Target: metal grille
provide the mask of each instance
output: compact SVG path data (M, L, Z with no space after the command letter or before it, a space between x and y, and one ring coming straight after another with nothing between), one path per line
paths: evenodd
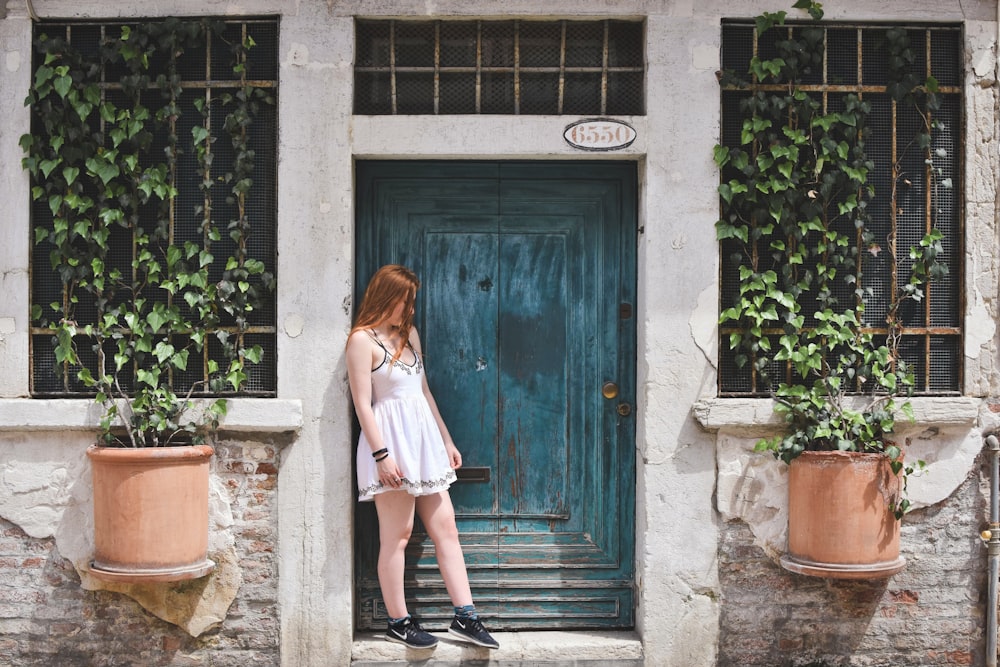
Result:
M507 114L644 115L644 24L636 21L434 21L360 20L356 22L354 113L369 115L408 114Z
M213 136L211 172L204 177L217 179L235 159L233 145L223 130L227 111L224 105L210 103L247 85L267 89L276 99L278 91L278 22L273 18L225 21L221 31L206 30L204 42L184 52L175 65L181 80L180 112L172 121L174 134L182 140L176 179L178 193L170 210L170 231L175 243L202 239L203 178L191 147L183 144L195 123L204 122L194 103L198 98L208 101L210 117L206 124ZM262 104L248 131L248 149L255 151L253 181L245 206L253 229L247 240L247 255L264 263L267 271L276 276L277 232L277 105ZM276 306L273 293L269 293L265 302L251 313L244 338L248 347L259 343L264 351L262 363L247 365L248 380L241 394L267 397L276 395ZM49 330L36 326L31 329L31 394L37 397L94 395L92 391L76 379L76 369L61 367L55 358ZM69 22L43 22L35 25L35 35L61 36L79 52L99 62L101 45L107 35L118 35L122 25L134 26L139 22L103 21L99 23ZM31 267L32 303L43 305L64 300L61 278L51 269L46 246L33 247ZM209 359L223 364L226 356L213 335L203 349L201 363L189 363L186 371L173 370L171 385L182 394L196 383L207 380ZM132 239L127 229L114 228L109 262L127 274L131 271ZM236 205L224 184L212 189L212 217L223 231L227 222L238 217ZM120 79L126 72L112 64L102 65L98 76L103 97L111 101L122 101ZM166 71L166 58L159 51L150 60L150 88L141 101L153 110L164 103L155 78ZM234 71L230 45L242 43L249 36L255 44L246 54L247 81ZM44 201L32 204L32 227L52 226L52 214ZM87 339L80 337L78 347L82 364L95 370L98 358ZM226 236L213 244L213 253L221 262L235 251L235 243ZM94 322L98 310L91 304L79 303L76 312L79 326ZM168 132L160 128L148 153L154 160L163 155ZM157 211L143 211L141 225L150 229ZM222 277L223 266L212 266L209 274L216 280ZM163 290L149 292L148 297L154 300L166 298ZM121 377L126 392L134 385L135 378ZM223 328L236 330L234 321L223 321ZM32 127L36 135L44 129Z
M938 127L933 134L934 167L942 171L933 179L921 150L904 151L919 131L922 123L911 106L896 104L887 92L888 78L886 36L889 27L830 25L823 27L824 65L803 77L800 89L820 100L828 111L836 110L846 94L855 93L870 103L872 110L867 123L871 131L864 148L875 167L868 177L876 192L868 206L871 228L883 242L883 250L895 248L895 263L883 252L877 257L862 251L863 286L872 290L864 314L866 331L885 336L888 301L897 284L907 280L913 265L908 252L934 224L943 234L943 253L937 258L949 268L948 276L927 286L922 302L907 301L900 311L904 331L898 352L915 372L915 393L927 395L959 394L962 386L962 240L964 236L962 190L963 118L961 29L957 26L907 26L910 47L915 55L913 69L922 79L933 75L939 83L940 108L933 115ZM746 73L752 57L770 58L776 56L775 42L802 27L772 28L758 41L753 23L727 22L722 27L722 68ZM720 328L719 393L723 396L767 396L750 363L739 369L728 343L732 328ZM754 91L724 86L721 93L721 144L739 146L741 125L740 103ZM738 261L726 243L721 243L721 308L728 308L738 298ZM769 369L772 378L788 378L790 370L780 361ZM837 296L841 303L850 303L854 289L845 282ZM944 179L951 179L951 189L933 185ZM776 331L771 344L776 348L780 332ZM892 183L904 181L905 187L892 188ZM812 312L807 303L803 303L802 313ZM891 264L896 263L897 273L894 279ZM901 172L894 172L894 165L899 161Z

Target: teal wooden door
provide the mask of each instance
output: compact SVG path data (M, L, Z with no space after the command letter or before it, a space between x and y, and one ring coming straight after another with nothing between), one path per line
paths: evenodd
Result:
M424 345L429 382L465 463L451 491L477 606L497 629L631 627L634 617L634 448L636 171L633 163L469 162L358 162L357 167L357 300L374 270L389 262L413 267L422 280L415 319ZM435 566L433 545L417 526L408 550L406 581L411 610L433 628L451 619L449 601ZM374 507L359 503L356 519L359 628L383 628L385 620L375 570L378 543Z

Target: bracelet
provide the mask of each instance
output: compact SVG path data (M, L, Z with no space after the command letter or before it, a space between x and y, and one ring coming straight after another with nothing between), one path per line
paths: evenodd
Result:
M389 453L387 448L382 448L382 449L372 452L372 454L373 458L377 457L381 454L385 454Z
M375 461L376 463L388 458L389 454L387 453L384 454L384 455L379 458L376 458Z

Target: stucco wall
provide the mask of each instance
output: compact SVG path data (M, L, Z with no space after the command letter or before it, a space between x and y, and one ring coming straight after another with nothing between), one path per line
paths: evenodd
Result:
M791 2L607 0L492 1L352 0L296 2L176 0L170 4L33 0L33 10L44 17L280 14L278 400L266 413L236 402L229 420L232 430L295 432L281 442L274 513L277 570L280 663L289 666L348 664L352 648L352 483L349 402L342 351L352 308L354 213L352 163L354 158L595 158L565 145L560 137L570 117L351 117L353 17L430 16L646 17L647 23L647 115L628 119L639 135L629 148L603 157L638 161L640 178L637 429L637 628L648 665L714 665L739 625L727 623L740 601L722 595L733 580L718 571L734 562L719 549L736 540L746 543L751 558L770 568L783 540L783 472L749 451L755 436L773 425L767 401L715 401L718 256L713 227L718 209L711 149L718 137L718 54L721 17L743 17L790 8ZM959 490L981 499L981 486L962 486L975 468L983 430L996 425L987 399L1000 394L997 375L997 224L996 3L991 0L911 0L887 3L847 0L825 3L828 20L964 21L967 71L965 332L966 398L952 401L927 400L914 433L948 432L944 445L924 438L932 470L914 489L925 505L936 506ZM19 166L18 138L29 126L22 102L30 80L30 23L25 2L10 0L0 15L0 218L0 457L0 517L15 525L6 529L16 540L28 519L14 506L19 480L34 479L51 492L32 517L53 531L76 501L60 489L84 473L77 449L51 445L65 431L79 444L93 419L85 409L50 410L47 403L14 400L28 392L28 180ZM818 585L782 574L773 595ZM949 504L971 526L981 501ZM968 598L956 612L970 619L982 617L982 602ZM51 631L48 641L73 642L71 628ZM50 562L64 570L67 553L57 545ZM207 664L208 645L191 654L194 664ZM13 627L17 619L0 618L0 630ZM762 627L758 642L778 641ZM35 458L11 456L27 447ZM44 605L66 604L49 595ZM941 579L932 567L927 579Z

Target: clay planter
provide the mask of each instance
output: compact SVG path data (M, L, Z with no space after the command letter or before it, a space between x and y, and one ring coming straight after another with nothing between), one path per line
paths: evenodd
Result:
M145 448L116 448L95 446L88 447L87 455L91 462L93 483L95 556L91 566L91 574L103 580L139 583L186 580L204 576L216 566L207 558L209 462L214 450L207 445Z
M788 553L781 560L782 566L791 571L807 575L844 579L884 578L901 571L905 565L905 559L899 555L900 523L894 516L889 504L899 499L900 478L891 471L889 456L874 453L807 451L792 460L789 469L788 504Z

